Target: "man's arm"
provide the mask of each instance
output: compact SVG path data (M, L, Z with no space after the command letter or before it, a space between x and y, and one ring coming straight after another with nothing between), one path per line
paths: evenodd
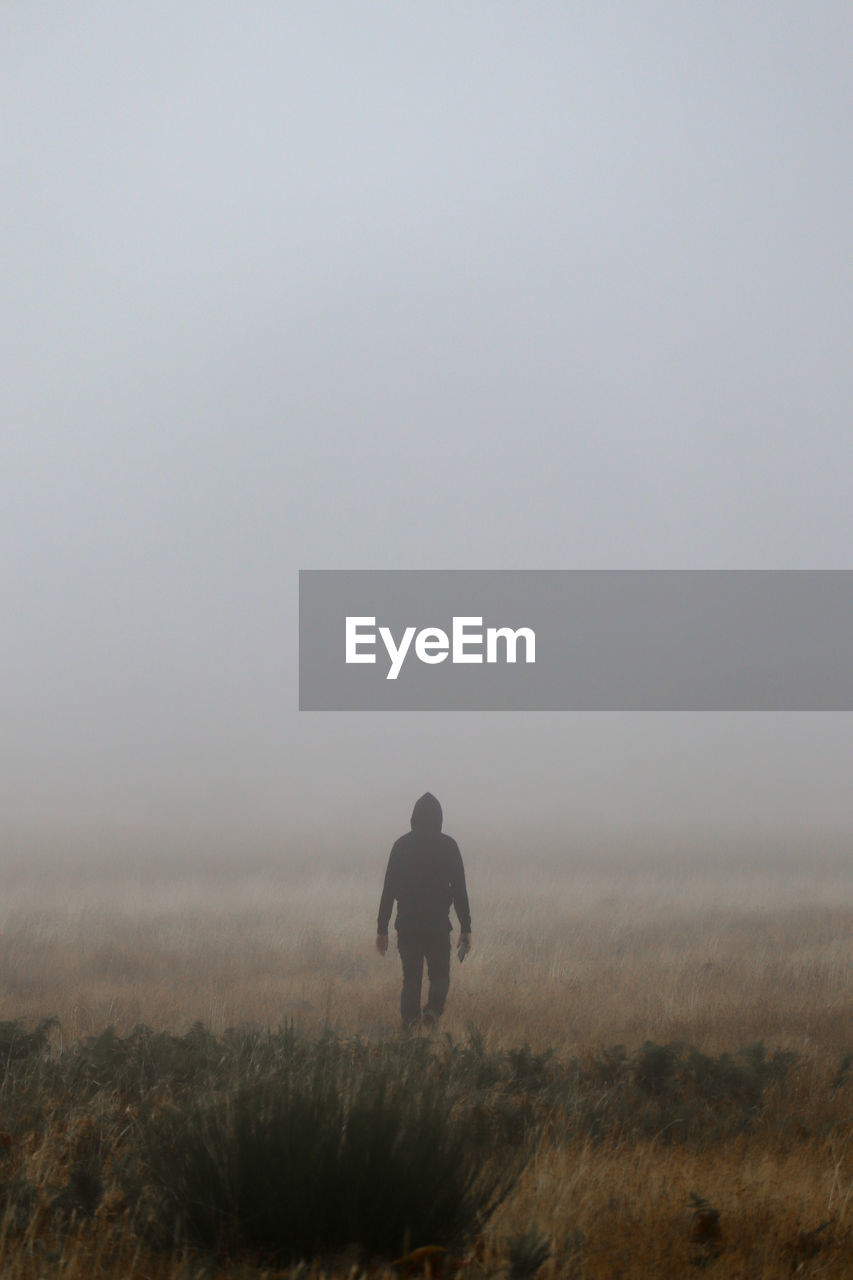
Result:
M380 902L377 920L377 937L387 937L390 918L396 896L396 846L391 850L385 876Z
M471 935L471 917L464 868L460 851L454 840L451 862L451 871L450 886L452 894L452 903L458 918L461 933L465 935Z

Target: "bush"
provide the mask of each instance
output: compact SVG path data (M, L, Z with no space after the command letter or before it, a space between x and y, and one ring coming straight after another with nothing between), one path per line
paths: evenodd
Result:
M230 1093L184 1109L171 1108L150 1119L144 1141L144 1162L157 1193L149 1207L163 1242L249 1250L280 1260L342 1250L354 1245L371 1255L400 1253L405 1245L450 1244L478 1227L511 1188L521 1166L482 1173L472 1140L473 1113L458 1096L449 1100L438 1079L397 1071L387 1062L357 1066L329 1046L313 1062L296 1066L262 1082L243 1083Z

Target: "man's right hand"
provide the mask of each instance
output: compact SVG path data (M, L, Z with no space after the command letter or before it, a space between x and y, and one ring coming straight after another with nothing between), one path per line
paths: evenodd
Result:
M388 934L377 934L376 936L375 943L376 949L379 954L383 956L387 953L388 947Z

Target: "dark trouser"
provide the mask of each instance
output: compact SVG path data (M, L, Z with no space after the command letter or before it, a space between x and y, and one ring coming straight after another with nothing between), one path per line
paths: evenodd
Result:
M424 961L426 961L429 980L428 1000L423 1012L438 1018L443 1012L450 984L450 933L446 932L440 935L421 937L401 936L398 932L398 949L402 960L403 978L401 998L401 1012L403 1023L408 1026L416 1022L421 1012L420 1003Z

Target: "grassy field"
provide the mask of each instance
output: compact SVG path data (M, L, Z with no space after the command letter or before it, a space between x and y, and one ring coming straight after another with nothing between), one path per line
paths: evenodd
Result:
M475 950L461 967L454 958L448 1011L424 1061L394 1058L407 1050L398 1030L399 962L392 948L383 960L372 947L382 867L289 872L280 864L153 860L141 864L7 862L0 874L0 1018L9 1023L0 1148L5 1185L26 1187L26 1214L8 1196L1 1244L3 1275L227 1276L400 1274L378 1258L322 1256L299 1271L294 1261L184 1247L163 1250L141 1234L119 1171L145 1105L166 1091L174 1105L187 1105L177 1077L128 1085L115 1066L124 1049L98 1063L106 1027L125 1045L139 1024L171 1037L170 1063L198 1022L219 1045L235 1027L261 1053L265 1033L286 1026L306 1046L323 1038L383 1055L383 1068L408 1081L415 1070L448 1089L448 1110L464 1109L467 1080L481 1110L508 1124L476 1156L484 1167L523 1147L527 1163L489 1221L450 1244L444 1274L604 1277L853 1275L853 1075L844 1061L853 1051L853 877L846 859L825 855L809 858L535 859L469 867ZM46 1048L18 1057L22 1032L47 1017ZM96 1188L74 1201L75 1177L97 1165ZM213 1097L238 1080L214 1074L197 1083ZM410 1274L439 1273L435 1256Z

